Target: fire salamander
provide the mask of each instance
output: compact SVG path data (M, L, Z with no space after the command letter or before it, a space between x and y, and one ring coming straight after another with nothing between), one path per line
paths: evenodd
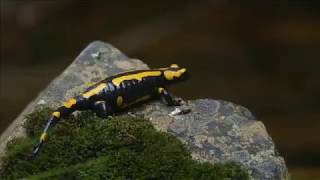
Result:
M140 70L122 73L107 78L97 83L90 87L81 94L80 95L70 99L64 103L64 105L55 110L50 117L41 135L39 143L33 148L32 156L36 156L39 152L43 144L48 138L47 132L51 125L55 124L62 118L66 118L75 111L87 110L91 110L95 112L97 116L104 118L122 110L129 106L148 99L159 96L163 97L163 98L169 106L180 105L179 101L172 98L172 97L166 89L166 86L188 79L188 73L186 68L182 68L175 64L173 64L169 67L150 70Z

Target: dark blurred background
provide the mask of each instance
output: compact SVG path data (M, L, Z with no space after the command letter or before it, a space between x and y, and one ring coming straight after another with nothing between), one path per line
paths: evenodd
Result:
M275 142L280 153L285 158L294 179L312 179L320 176L320 58L320 5L317 1L285 0L275 2L269 1L257 1L245 4L235 3L229 0L193 1L156 1L140 0L121 2L115 0L103 1L48 0L38 1L1 0L1 103L0 132L2 132L27 104L56 76L63 71L92 40L100 40L111 43L129 56L141 59L151 67L160 67L175 63L188 67L192 75L191 80L171 89L174 93L187 99L202 98L206 97L231 101L249 108L259 120L263 121Z

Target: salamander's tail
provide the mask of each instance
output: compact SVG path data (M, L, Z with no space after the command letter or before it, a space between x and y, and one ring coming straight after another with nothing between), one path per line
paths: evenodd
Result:
M41 148L44 142L45 141L40 141L34 148L32 152L32 158L36 157L40 151Z
M61 116L61 108L59 108L59 109L54 112L53 112L48 121L40 137L39 143L35 146L33 150L32 155L34 157L40 152L41 148L46 140L47 140L48 136L47 132L48 130L52 125L57 123Z
M48 138L48 133L47 133L50 127L58 122L61 118L65 118L67 117L73 112L77 109L80 109L84 107L80 106L84 103L83 99L77 98L78 99L72 98L70 100L64 103L64 106L59 107L57 110L53 112L48 121L40 137L40 141L39 142L34 148L32 152L32 157L34 157L38 155L43 145Z

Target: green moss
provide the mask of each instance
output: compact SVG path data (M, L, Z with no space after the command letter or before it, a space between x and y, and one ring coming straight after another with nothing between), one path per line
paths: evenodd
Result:
M169 134L156 131L149 121L139 118L134 118L126 116L119 116L107 119L102 119L89 112L80 113L77 117L71 116L66 120L59 122L50 132L49 141L46 143L41 152L35 159L30 159L30 155L33 147L37 142L40 134L52 110L48 109L44 109L28 115L26 125L28 138L17 139L9 143L7 155L2 160L3 166L0 171L0 179L15 179L25 177L33 179L111 179L119 178L122 179L148 179L152 178L159 179L248 179L248 174L240 165L233 163L220 164L212 165L208 163L200 163L191 159L190 153L186 147L177 139L173 136Z

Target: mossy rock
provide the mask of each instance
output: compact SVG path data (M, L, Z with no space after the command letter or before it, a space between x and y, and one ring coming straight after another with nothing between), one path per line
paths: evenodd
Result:
M167 133L159 132L155 130L150 122L141 118L135 118L127 116L117 116L112 118L104 119L99 118L90 112L84 112L80 113L76 116L71 116L67 119L60 122L51 130L49 140L44 146L40 154L34 159L30 159L30 155L33 147L37 142L40 134L52 110L45 108L27 116L27 120L25 126L28 135L26 138L16 139L8 144L7 149L7 154L2 160L3 165L0 171L0 179L16 179L26 177L32 179L114 179L118 178L123 179L250 179L245 169L238 164L234 163L216 164L202 163L192 160L189 150L175 137Z

